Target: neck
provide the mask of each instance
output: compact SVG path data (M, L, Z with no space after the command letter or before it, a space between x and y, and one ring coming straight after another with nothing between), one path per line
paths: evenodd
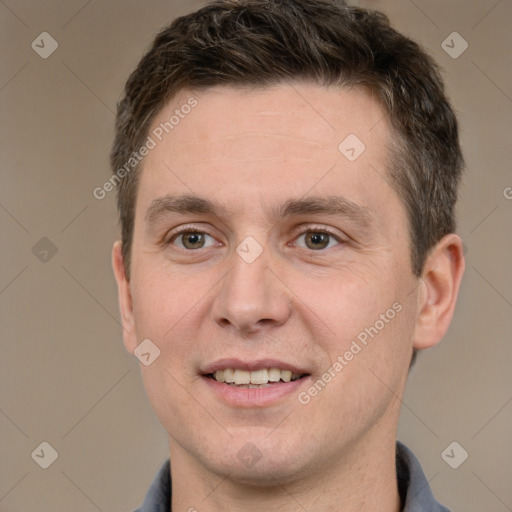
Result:
M396 475L395 452L395 429L385 429L389 433L385 436L370 432L363 440L348 447L337 457L331 457L337 461L330 465L318 464L306 471L307 476L284 482L277 481L264 487L257 484L240 483L233 474L223 475L210 471L171 439L172 512L212 512L229 511L260 512L264 510L286 512L301 510L348 512L361 512L378 510L382 512L399 512L401 507Z

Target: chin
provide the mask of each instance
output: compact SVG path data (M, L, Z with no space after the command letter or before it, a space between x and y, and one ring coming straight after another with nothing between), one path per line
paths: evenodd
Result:
M308 471L307 466L314 465L306 463L307 453L304 449L304 443L299 443L295 447L290 442L284 443L279 440L272 442L268 439L262 438L251 438L255 441L250 441L248 436L237 436L230 442L230 446L216 454L212 453L210 460L205 462L213 472L223 477L228 477L231 481L251 487L274 487L278 485L288 484L299 479L302 474Z
M247 467L236 459L229 464L224 465L222 476L227 478L233 482L249 487L254 487L255 489L268 488L272 488L278 486L287 485L297 480L300 480L301 469L291 464L290 456L286 459L276 460L268 460L264 461L263 458L252 467Z

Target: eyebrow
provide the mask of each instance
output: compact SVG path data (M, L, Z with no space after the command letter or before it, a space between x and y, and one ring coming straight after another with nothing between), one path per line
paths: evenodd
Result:
M310 214L337 215L345 217L359 224L363 227L368 227L375 221L375 216L368 207L353 202L341 195L331 195L287 200L281 205L271 207L270 216L273 220ZM215 201L194 195L185 194L177 196L168 195L155 199L148 208L145 217L146 224L151 225L169 213L188 214L208 214L225 218L233 214L231 210Z
M229 210L217 202L212 200L193 195L186 195L174 196L168 195L155 199L147 209L145 217L146 224L151 224L156 222L168 213L189 214L212 214L220 216L229 216Z
M272 209L272 213L275 218L281 218L297 216L308 214L336 215L346 217L366 227L371 226L374 216L368 207L357 204L341 195L332 195L330 196L316 196L305 199L290 199L280 206Z

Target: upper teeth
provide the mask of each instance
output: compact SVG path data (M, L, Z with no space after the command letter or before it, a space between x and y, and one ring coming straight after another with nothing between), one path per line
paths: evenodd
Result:
M280 380L287 382L297 379L302 375L297 373L293 373L289 370L282 370L275 368L271 368L269 369L263 369L252 371L248 371L237 369L231 369L219 370L214 373L215 380L220 382L233 383L237 385L248 384L266 384L269 382L277 382Z

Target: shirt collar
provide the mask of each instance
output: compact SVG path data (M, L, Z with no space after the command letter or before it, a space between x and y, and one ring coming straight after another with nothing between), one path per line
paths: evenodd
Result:
M401 512L451 512L445 507L437 502L433 494L419 462L410 449L397 440L396 447L396 461L398 485L402 501L403 508Z
M437 502L433 495L428 482L418 460L411 451L403 443L397 442L396 447L396 464L398 485L403 508L401 512L451 512L447 508ZM170 463L168 459L159 470L147 494L143 504L136 512L170 512L172 489L170 473Z

